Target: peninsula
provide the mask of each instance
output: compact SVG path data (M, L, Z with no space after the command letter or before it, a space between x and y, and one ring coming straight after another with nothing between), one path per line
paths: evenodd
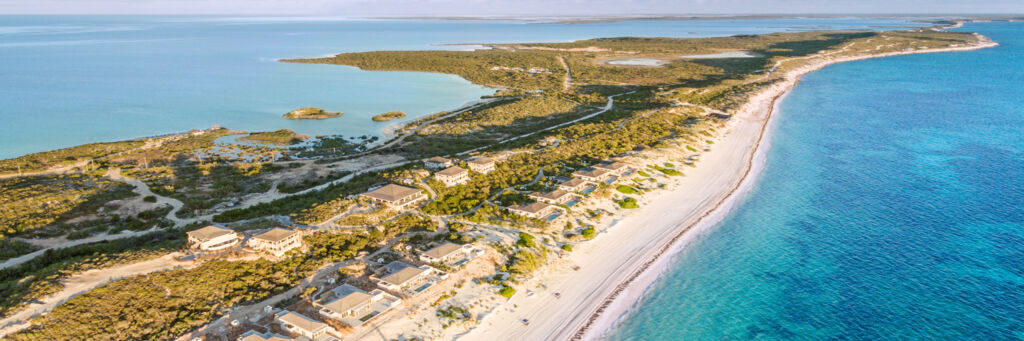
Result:
M775 102L805 74L833 63L903 54L970 50L996 45L984 36L931 29L867 32L806 32L691 39L621 37L560 43L496 44L476 51L386 51L351 53L285 62L348 65L364 69L448 73L501 90L477 103L410 121L384 142L364 144L334 137L319 137L305 149L246 147L244 157L222 152L214 141L233 132L221 129L35 154L0 162L0 195L9 207L0 218L0 336L13 340L258 338L328 335L348 339L564 340L598 338L634 302L665 265L667 256L722 217L750 186L763 161ZM613 65L604 60L657 59L653 66ZM749 51L741 57L687 59L683 56L714 55L723 51Z

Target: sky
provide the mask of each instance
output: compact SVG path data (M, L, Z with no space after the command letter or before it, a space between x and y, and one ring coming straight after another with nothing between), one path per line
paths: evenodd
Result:
M1001 14L1024 13L1024 0L737 0L479 0L0 0L0 14L200 14L237 15L373 17L392 16L560 16L734 14L891 14L895 13L910 14Z

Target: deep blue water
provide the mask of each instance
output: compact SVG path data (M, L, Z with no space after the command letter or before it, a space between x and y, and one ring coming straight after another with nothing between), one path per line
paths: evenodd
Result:
M369 116L396 109L410 113L402 122L455 107L493 92L452 75L399 72L367 72L348 67L278 63L276 59L330 55L335 53L372 50L462 48L442 44L567 41L597 37L640 36L694 37L816 29L887 28L897 25L920 25L897 19L814 19L666 21L645 21L573 25L529 24L520 22L424 21L375 21L261 18L88 16L0 16L0 129L0 159L89 142L110 141L203 128L216 124L235 129L260 130L287 128L312 135L321 134L361 135L378 133L390 123L371 122ZM342 118L319 121L293 121L280 118L283 113L303 106L315 106L346 113Z
M1024 339L1024 66L1024 23L968 24L963 30L980 32L1003 44L996 48L967 52L904 56L833 65L810 75L784 100L765 171L749 197L716 228L683 252L638 307L613 333L612 340L844 339L869 340L888 339Z

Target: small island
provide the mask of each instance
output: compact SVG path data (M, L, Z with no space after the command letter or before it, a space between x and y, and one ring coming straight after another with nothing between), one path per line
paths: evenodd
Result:
M373 116L372 119L373 121L382 122L388 121L396 119L405 117L406 113L399 111L392 111Z
M270 132L255 132L243 137L237 139L241 141L275 145L291 145L299 143L309 138L309 136L295 133L293 130L287 129L282 129Z
M342 112L328 112L321 108L311 107L305 107L294 110L283 115L284 118L297 120L300 119L315 119L320 120L342 116Z

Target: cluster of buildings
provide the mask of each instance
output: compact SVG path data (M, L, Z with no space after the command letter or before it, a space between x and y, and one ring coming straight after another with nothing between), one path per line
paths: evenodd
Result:
M244 244L251 250L257 252L263 252L278 257L284 256L286 252L302 246L302 240L300 231L278 228L273 228L267 231L252 236L245 240L245 236L231 229L209 225L199 229L187 232L187 244L190 249L199 252L216 252L223 251L238 247Z
M610 184L622 177L629 174L630 168L624 163L616 161L605 160L588 168L575 171L572 178L557 185L557 189L547 192L536 192L528 194L535 202L524 205L512 205L508 207L509 211L518 215L538 219L552 220L558 217L561 213L560 205L566 205L570 206L578 199L580 194L588 194L596 188L595 184L604 182Z

